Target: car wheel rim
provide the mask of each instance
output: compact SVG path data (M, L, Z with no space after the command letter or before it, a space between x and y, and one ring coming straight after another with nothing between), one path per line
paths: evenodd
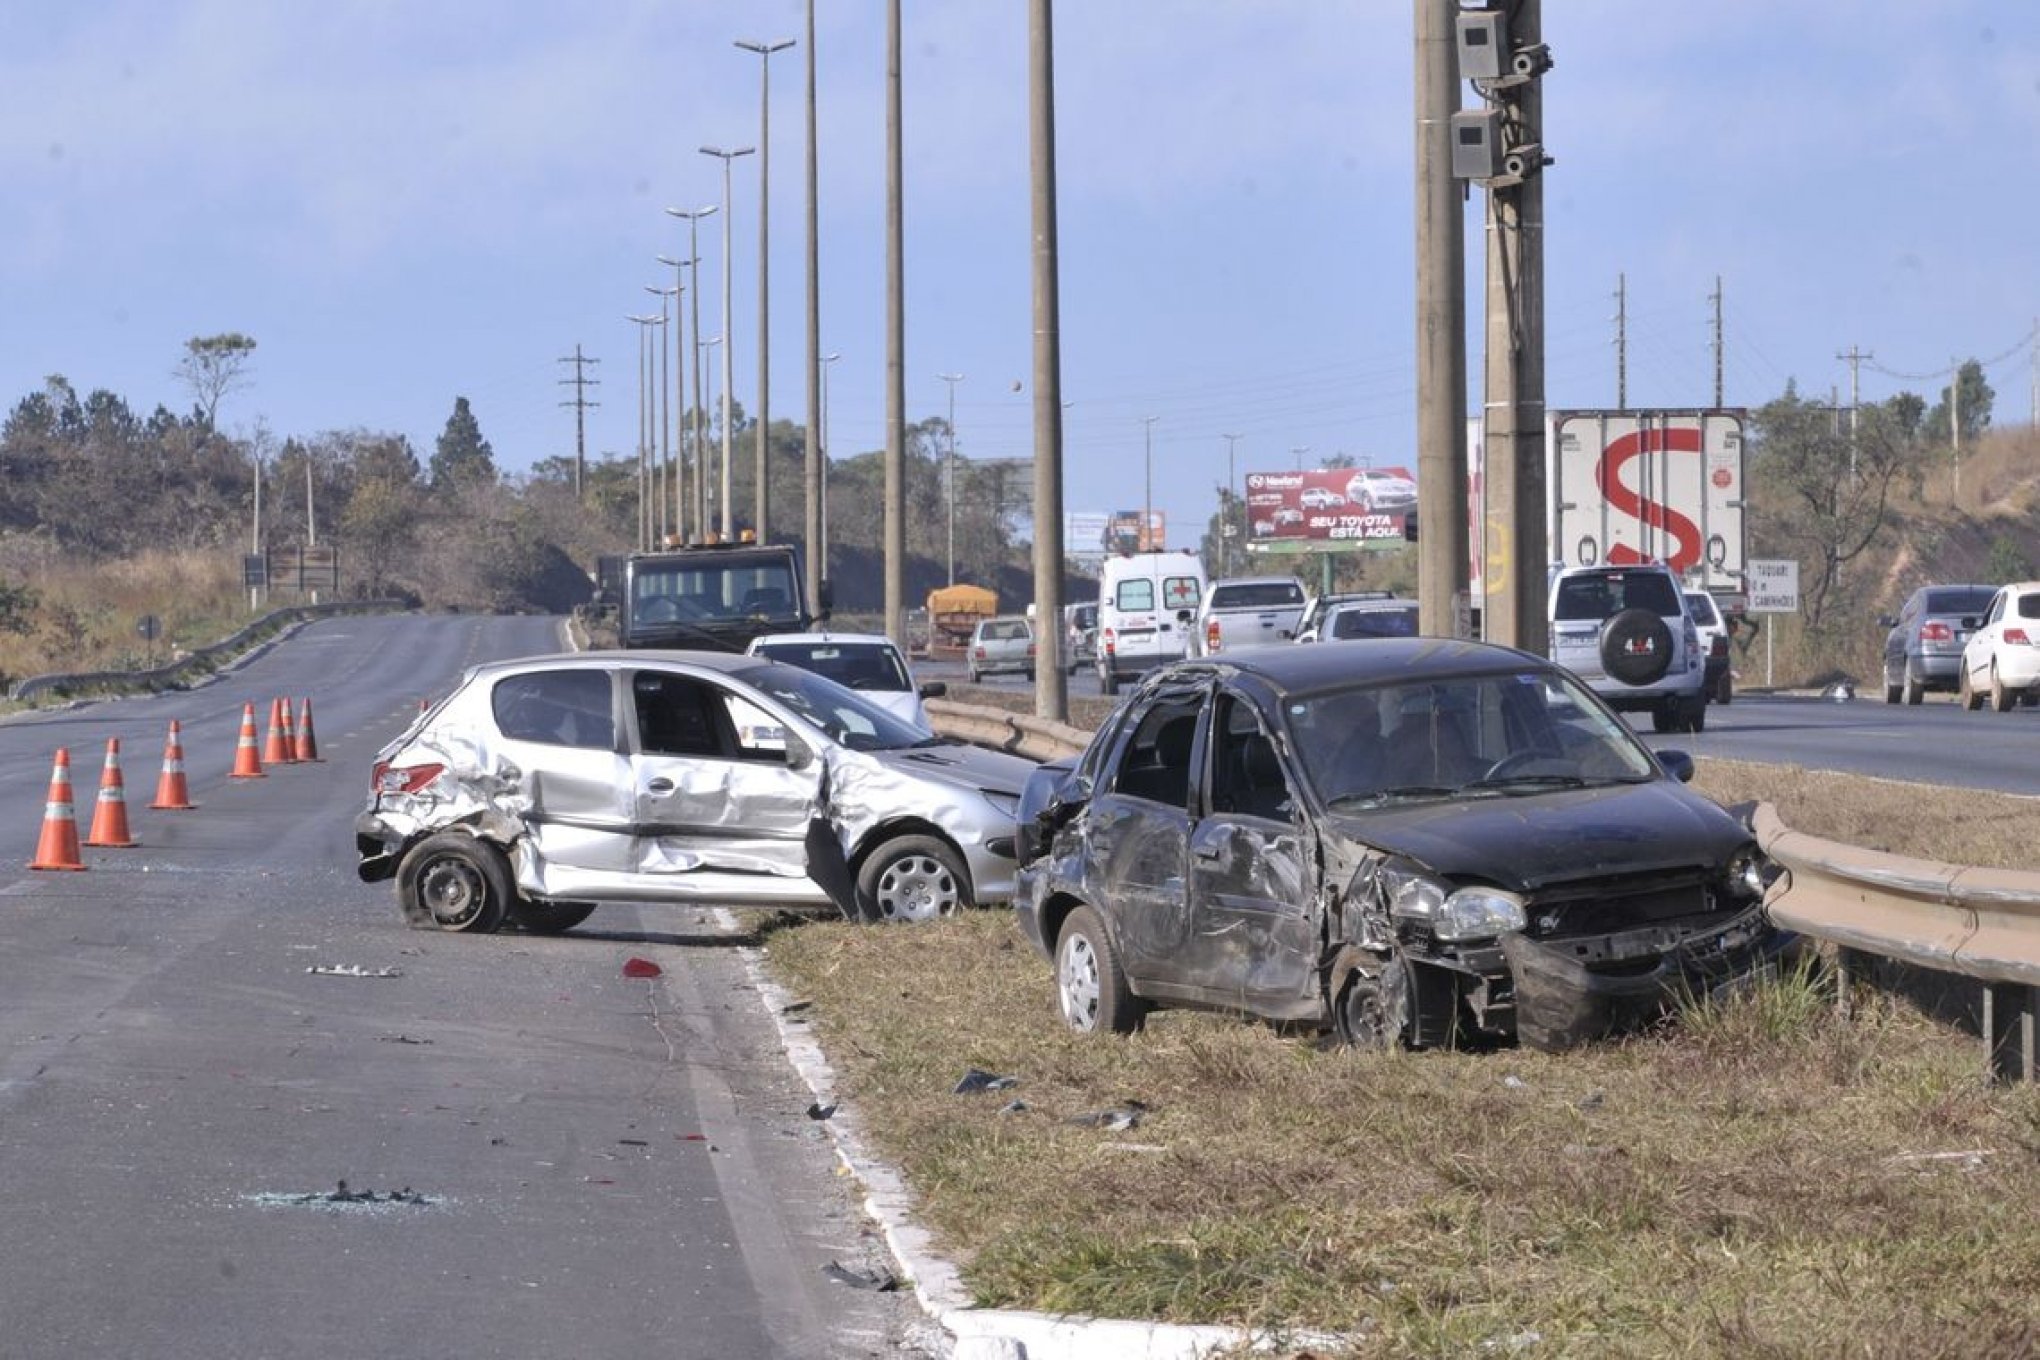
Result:
M1101 991L1097 958L1089 940L1081 935L1074 935L1063 942L1059 972L1059 992L1063 1016L1070 1027L1080 1031L1090 1031L1095 1027Z
M880 879L875 896L884 919L902 921L926 920L953 913L961 903L956 879L941 862L928 855L906 856L888 867Z
M473 866L457 860L447 859L430 863L419 877L418 898L436 923L443 927L456 928L472 920L481 909L486 899L487 888L479 873Z

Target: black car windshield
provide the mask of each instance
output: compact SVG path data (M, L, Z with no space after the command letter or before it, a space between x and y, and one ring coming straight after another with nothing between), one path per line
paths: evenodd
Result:
M1297 696L1288 702L1284 715L1307 778L1324 804L1348 809L1455 796L1513 796L1564 787L1647 780L1658 773L1650 754L1621 723L1561 670L1532 670L1355 686Z
M851 689L872 692L899 692L913 688L896 648L887 643L831 641L767 642L756 644L756 653L823 675Z
M902 749L934 742L924 730L912 726L858 694L818 674L789 665L763 664L737 673L737 677L801 717L838 744L859 751Z

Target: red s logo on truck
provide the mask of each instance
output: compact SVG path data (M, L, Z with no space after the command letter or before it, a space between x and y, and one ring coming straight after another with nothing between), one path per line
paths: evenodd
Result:
M1698 428L1674 427L1651 427L1617 438L1606 446L1596 467L1597 486L1608 505L1669 536L1672 550L1659 556L1680 574L1700 563L1703 537L1698 526L1686 516L1657 501L1647 499L1621 480L1625 466L1649 453L1688 453L1698 456L1703 452L1702 433ZM1610 564L1630 564L1654 560L1626 544L1611 544L1606 559Z

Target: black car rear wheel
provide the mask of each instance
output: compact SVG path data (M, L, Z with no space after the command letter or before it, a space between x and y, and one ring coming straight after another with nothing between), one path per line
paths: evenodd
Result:
M1095 909L1085 905L1074 911L1064 923L1056 945L1055 968L1059 1010L1067 1026L1080 1033L1132 1033L1141 1026L1147 1007L1131 991L1111 939Z

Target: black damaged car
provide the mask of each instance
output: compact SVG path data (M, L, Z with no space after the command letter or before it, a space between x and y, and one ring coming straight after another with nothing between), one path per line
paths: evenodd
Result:
M1614 713L1562 668L1527 653L1473 642L1407 637L1333 647L1257 649L1158 669L1102 725L1082 757L1037 770L1021 803L1018 913L1024 932L1054 967L1062 1017L1076 1031L1132 1032L1154 1006L1202 1007L1322 1026L1359 1045L1455 1046L1510 1040L1554 1050L1648 1023L1682 995L1736 984L1773 966L1790 939L1770 926L1761 904L1768 868L1747 825L1687 787L1693 761L1680 751L1652 754Z

